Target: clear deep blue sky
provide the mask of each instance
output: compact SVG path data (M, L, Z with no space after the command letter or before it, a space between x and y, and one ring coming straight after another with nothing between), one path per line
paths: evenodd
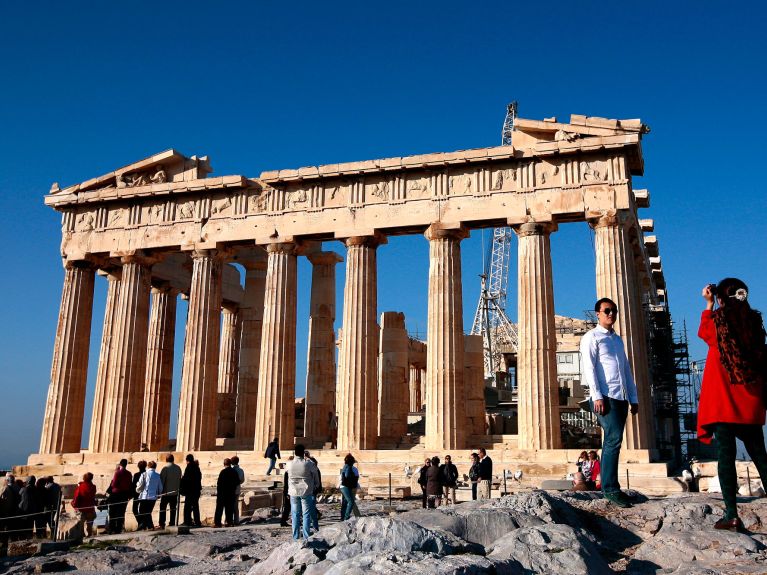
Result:
M765 8L759 3L687 2L599 3L423 2L249 2L217 4L197 2L27 2L4 3L0 13L0 214L3 326L0 336L0 467L23 462L38 446L62 283L59 215L42 204L52 182L71 185L171 147L187 154L209 155L216 174L259 175L262 170L498 145L506 102L518 99L522 118L568 117L572 113L617 118L640 118L653 128L643 143L647 175L635 179L635 187L650 189L653 206L640 214L655 219L674 320L688 323L693 359L706 355L696 338L701 285L733 274L750 283L753 305L767 311L764 207ZM379 250L379 311L404 310L410 329L425 332L428 245L422 237L396 238ZM580 317L595 298L591 233L585 224L563 225L552 238L557 313ZM482 249L479 231L463 243L465 328L469 329L477 298ZM304 261L299 267L298 394L303 395L310 269ZM104 281L96 283L87 413L90 409L103 315ZM339 292L343 285L343 265L339 265Z

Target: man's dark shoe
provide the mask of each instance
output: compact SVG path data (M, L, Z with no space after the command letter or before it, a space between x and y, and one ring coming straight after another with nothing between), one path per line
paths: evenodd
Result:
M634 502L632 498L628 496L625 492L621 491L618 491L617 494L620 499L626 503L631 504Z
M612 504L622 508L629 508L633 506L625 497L621 492L616 492L614 493L604 493L604 498Z
M714 526L714 529L721 530L744 531L744 527L742 522L738 517L730 519L723 518L717 521Z

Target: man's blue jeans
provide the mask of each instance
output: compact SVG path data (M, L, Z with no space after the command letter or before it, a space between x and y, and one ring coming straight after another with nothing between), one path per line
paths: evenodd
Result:
M605 414L597 414L598 421L604 432L601 462L601 488L604 493L616 493L620 491L620 486L618 478L618 463L625 425L629 409L629 401L605 397L604 402Z
M312 519L315 509L315 499L313 495L307 495L305 496L290 496L291 506L292 528L292 535L295 540L300 539L301 530L299 526L303 523L302 528L304 539L308 539L311 534L311 529Z
M266 475L270 475L271 471L275 469L277 458L275 457L271 457L270 460L270 464L266 473Z
M341 512L341 519L346 520L350 518L354 508L355 502L355 490L342 485L340 489L343 497Z

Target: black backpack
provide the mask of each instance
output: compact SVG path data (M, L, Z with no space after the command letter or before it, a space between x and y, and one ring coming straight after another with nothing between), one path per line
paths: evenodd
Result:
M342 469L341 482L342 486L352 489L356 489L358 486L358 478L354 471L353 467L349 467L349 471L345 474Z

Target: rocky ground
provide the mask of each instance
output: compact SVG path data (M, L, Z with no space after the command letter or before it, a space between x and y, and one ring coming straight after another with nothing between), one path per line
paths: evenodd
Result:
M99 538L78 547L57 550L43 549L43 555L4 558L0 563L0 573L34 573L77 570L82 573L130 573L159 570L172 575L215 573L280 574L286 573L323 574L391 573L414 574L595 574L624 573L628 574L727 575L767 573L767 500L748 498L740 501L741 515L749 534L715 531L712 524L723 514L721 498L698 493L650 499L633 492L636 504L631 509L617 509L594 493L554 493L534 491L483 502L472 502L437 510L420 510L420 500L396 503L397 511L391 514L380 502L360 502L363 517L338 523L338 504L319 505L324 514L319 532L307 541L292 542L289 528L280 527L276 518L228 529L197 529L188 534L166 533L133 533Z

